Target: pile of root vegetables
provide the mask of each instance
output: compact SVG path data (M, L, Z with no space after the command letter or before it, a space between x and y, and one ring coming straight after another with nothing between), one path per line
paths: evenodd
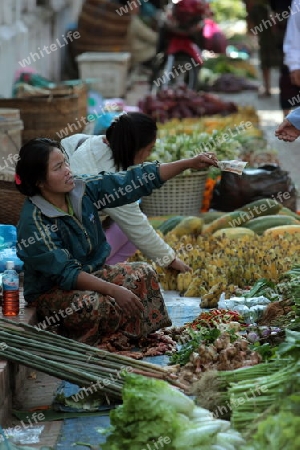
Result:
M175 372L181 382L188 385L194 383L202 376L204 372L212 370L223 371L233 370L245 367L250 367L260 363L262 359L261 355L257 352L252 350L250 344L245 338L234 333L234 330L227 330L229 331L220 332L217 338L211 344L204 339L199 341L197 347L193 349L193 344L198 341L197 331L189 336L191 340L182 345L181 349L177 353L175 357L171 357L171 361L179 361L179 363L170 367L171 372ZM183 355L187 356L189 354L188 363L180 365L185 360L179 357Z
M157 121L163 123L174 118L178 119L200 117L218 114L226 115L234 113L238 111L238 108L236 104L232 102L224 102L219 96L212 94L203 92L199 93L190 89L185 85L180 85L175 88L167 88L160 90L157 94L147 95L138 102L138 106L142 112L150 116Z

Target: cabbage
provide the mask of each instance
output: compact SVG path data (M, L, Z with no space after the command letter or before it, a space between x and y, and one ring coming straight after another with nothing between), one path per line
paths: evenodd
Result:
M196 406L190 398L164 381L140 376L133 374L126 374L123 390L123 404L110 412L111 425L110 433L105 444L101 444L102 450L137 450L162 448L162 440L167 438L168 442L163 442L163 450L211 450L213 444L217 444L217 436L219 432L230 436L230 423L214 419L211 412ZM235 436L240 434L233 431Z

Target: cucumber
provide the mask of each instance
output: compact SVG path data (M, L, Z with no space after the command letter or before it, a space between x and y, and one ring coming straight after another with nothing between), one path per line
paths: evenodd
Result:
M212 234L216 231L220 229L234 227L246 226L247 223L258 217L263 217L277 214L281 209L282 205L275 200L267 198L252 202L232 212L225 213L220 217L205 226L202 234Z
M225 214L226 214L225 212L217 211L208 211L210 212L205 212L200 214L200 216L203 220L203 223L206 225L217 219L221 217Z
M278 214L283 215L290 216L294 218L299 221L300 221L300 215L299 215L288 208L287 207L283 207L279 212Z
M296 225L300 222L290 216L278 215L274 215L272 216L264 216L253 219L248 222L243 226L253 231L257 234L261 235L268 229L279 226L284 225Z
M171 217L162 223L157 229L163 233L163 235L165 235L178 225L185 217L186 216L175 216Z
M274 215L278 213L282 208L282 204L275 200L270 198L265 198L263 199L257 200L253 202L249 203L238 209L239 211L243 211L248 213L249 215L253 216L252 218L258 217L261 216Z

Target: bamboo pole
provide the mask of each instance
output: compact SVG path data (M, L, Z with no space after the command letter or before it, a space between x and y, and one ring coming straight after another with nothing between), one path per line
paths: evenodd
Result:
M159 378L169 382L180 389L185 390L186 386L177 381L165 368L154 364L143 361L137 361L132 358L116 354L87 345L44 330L38 330L33 326L21 323L17 323L9 319L4 318L0 320L0 338L8 345L21 349L24 347L30 349L35 352L37 357L42 353L43 361L50 361L55 359L58 364L67 357L71 361L70 370L83 367L83 362L86 371L92 375L97 373L99 381L99 374L103 375L106 380L105 375L115 375L120 373L122 369L126 371L126 366L131 368L131 372L145 376ZM43 367L33 366L39 370L43 370ZM26 361L25 365L30 366L30 361ZM7 350L3 356L8 355ZM57 372L49 374L57 375Z
M4 350L0 350L0 355L7 359L44 372L48 374L74 383L82 387L87 387L91 386L91 383L96 383L99 381L99 377L92 375L85 371L81 371L53 361L45 360L40 357L18 349L9 348ZM103 392L117 396L121 398L121 386L117 386L112 383L108 386L103 386Z

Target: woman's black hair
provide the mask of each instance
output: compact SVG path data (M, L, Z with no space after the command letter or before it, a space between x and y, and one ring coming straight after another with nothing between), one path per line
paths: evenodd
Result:
M113 157L117 170L125 170L130 166L134 164L134 158L138 151L148 145L156 139L157 129L156 122L149 116L145 114L136 112L122 114L115 119L106 131L106 137L112 151Z
M46 180L50 153L56 148L60 149L62 153L66 154L61 144L57 141L46 138L37 138L31 140L21 147L19 154L19 158L16 165L16 181L15 183L18 190L25 196L33 196L41 193L38 184Z

